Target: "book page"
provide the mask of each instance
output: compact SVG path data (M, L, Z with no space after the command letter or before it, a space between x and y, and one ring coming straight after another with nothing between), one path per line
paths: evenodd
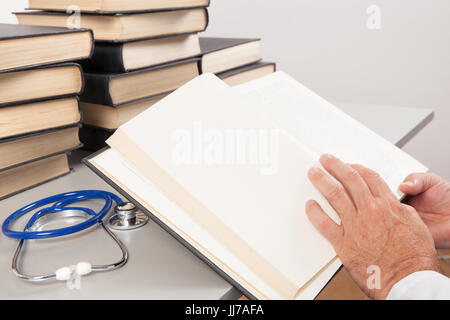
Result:
M259 79L234 87L235 91L258 112L276 123L294 137L306 145L316 154L330 153L340 158L347 163L359 163L380 173L397 196L401 198L402 194L396 189L407 175L413 172L425 172L427 168L398 148L307 88L285 73L280 71Z
M317 164L317 156L278 127L261 117L241 100L239 96L226 84L210 73L195 79L124 125L108 140L108 144L135 167L145 178L156 184L166 197L180 206L223 245L245 263L249 268L273 287L285 277L299 289L336 256L331 246L308 221L304 209L307 200L316 199L337 223L337 215L306 177L308 169ZM249 139L242 150L242 144L233 142L239 132ZM283 299L295 297L282 295ZM195 204L190 207L186 203Z

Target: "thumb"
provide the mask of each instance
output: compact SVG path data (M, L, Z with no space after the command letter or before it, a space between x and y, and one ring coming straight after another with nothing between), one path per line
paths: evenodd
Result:
M409 175L399 187L400 191L406 194L412 195L416 195L421 194L440 182L441 178L435 174L431 173L414 173Z
M309 220L322 235L329 240L332 245L335 246L342 232L340 226L338 225L327 215L316 201L311 200L306 203L306 213Z

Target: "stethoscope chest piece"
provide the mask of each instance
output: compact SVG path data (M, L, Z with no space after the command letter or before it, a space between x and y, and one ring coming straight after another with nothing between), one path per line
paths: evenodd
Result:
M143 226L148 222L149 218L145 213L141 211L133 204L129 202L125 202L118 205L114 208L114 215L108 220L108 224L110 228L117 230L128 230L135 229L139 228Z

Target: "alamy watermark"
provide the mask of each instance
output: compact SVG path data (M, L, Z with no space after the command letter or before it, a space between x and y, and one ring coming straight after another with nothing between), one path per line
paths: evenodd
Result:
M366 284L368 289L370 290L377 289L381 289L381 271L379 266L375 265L370 265L367 269L367 274L371 275L367 278Z
M75 5L71 5L67 7L66 13L70 15L67 19L66 24L67 28L72 29L77 29L81 28L81 8Z
M379 6L375 5L371 5L367 8L366 12L368 16L366 21L366 25L369 30L380 30L381 28L381 9Z
M178 129L172 132L171 136L172 148L172 161L177 165L202 166L232 166L247 165L258 166L262 175L272 175L277 173L279 168L279 130L266 128L242 129L227 129L205 128L201 121L194 121L191 129Z

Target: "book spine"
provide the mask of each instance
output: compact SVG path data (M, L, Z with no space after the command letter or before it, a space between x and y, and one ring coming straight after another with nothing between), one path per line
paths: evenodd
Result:
M203 57L203 51L200 55L200 58L198 62L198 66L199 74L203 74L203 63L202 65ZM206 31L207 28L209 24L210 20L209 16L209 12L207 8L205 8L206 21L205 28L204 27L203 32ZM209 4L208 5L209 7Z
M90 151L97 151L107 146L106 141L114 132L114 130L108 130L100 128L87 125L84 125L79 132L80 140L83 145L83 149Z
M112 98L109 90L110 76L106 75L90 73L84 73L85 83L85 88L84 92L80 96L80 100L83 102L87 102L91 103L104 105L113 106Z
M204 8L205 11L206 21L204 29L201 31L206 31L207 28L209 24L210 20L209 16L209 12L207 8Z
M80 61L84 71L90 73L88 72L97 73L121 73L126 72L123 59L123 44L101 43L96 43L93 55L92 55L91 59L87 59Z

